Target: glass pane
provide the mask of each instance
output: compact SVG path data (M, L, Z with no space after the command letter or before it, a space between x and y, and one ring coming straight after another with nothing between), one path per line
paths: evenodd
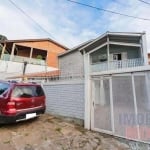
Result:
M35 87L31 86L16 86L12 93L12 96L18 98L22 97L23 98L29 98L33 96L34 96L34 91Z
M15 97L27 97L25 98L34 96L35 97L44 96L44 92L42 88L42 87L37 85L33 86L27 85L29 86L24 86L20 85L22 86L16 86L12 93L12 96Z
M110 88L109 81L108 79L106 80L101 80L93 81L94 83L93 89L94 95L93 93L94 99L94 128L105 130L112 131L111 124L111 118L110 101Z
M35 95L36 96L44 96L44 92L41 86L36 86Z
M107 60L107 50L106 46L90 54L91 61L92 65L94 63L106 62Z
M137 126L135 120L135 114L134 101L132 85L132 80L131 76L115 76L117 77L112 77L113 96L114 117L114 122L115 134L121 136L133 139L137 139Z
M140 136L141 140L145 141L149 141L150 143L150 133L149 135L150 131L150 99L148 97L148 92L150 92L148 89L149 84L150 86L149 78L146 83L146 76L142 75L144 76L140 75L142 76L136 76L134 77L135 85L136 98L137 102L137 106L138 116L137 115L138 121L140 132Z
M0 95L4 93L9 87L9 84L5 83L0 83Z

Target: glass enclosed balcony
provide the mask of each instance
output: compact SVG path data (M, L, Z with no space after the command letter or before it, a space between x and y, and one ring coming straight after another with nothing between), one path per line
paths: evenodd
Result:
M96 63L91 64L91 69L90 67L91 72L98 72L102 71L115 70L127 68L142 66L144 65L144 60L141 58L136 58L132 59L122 60L112 61L108 62L108 61Z
M47 63L43 60L34 58L30 58L21 56L13 56L13 57L12 61L17 62L25 62L25 61L31 64L40 65L44 65ZM2 60L9 61L10 59L10 55L8 54L4 54Z

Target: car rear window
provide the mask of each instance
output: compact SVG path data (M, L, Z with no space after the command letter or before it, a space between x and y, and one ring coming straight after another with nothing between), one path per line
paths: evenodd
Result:
M4 93L9 87L9 84L5 83L0 83L0 95Z
M44 93L42 88L40 87L42 86L16 86L13 91L12 94L12 96L17 98L21 97L28 98L33 97L44 96Z

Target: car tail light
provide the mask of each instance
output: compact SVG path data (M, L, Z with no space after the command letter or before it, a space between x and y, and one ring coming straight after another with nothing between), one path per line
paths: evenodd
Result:
M15 102L8 102L7 104L7 108L10 109L15 108Z
M11 115L16 114L16 103L14 102L8 102L6 107L7 109L6 113L9 114L13 114Z

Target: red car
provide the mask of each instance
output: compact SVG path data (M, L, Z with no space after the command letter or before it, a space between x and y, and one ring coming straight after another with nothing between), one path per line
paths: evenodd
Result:
M44 113L46 108L45 104L45 100L46 98L43 90L41 86L37 84L29 83L18 83L10 82L0 81L0 123L4 123L17 122L34 118Z

